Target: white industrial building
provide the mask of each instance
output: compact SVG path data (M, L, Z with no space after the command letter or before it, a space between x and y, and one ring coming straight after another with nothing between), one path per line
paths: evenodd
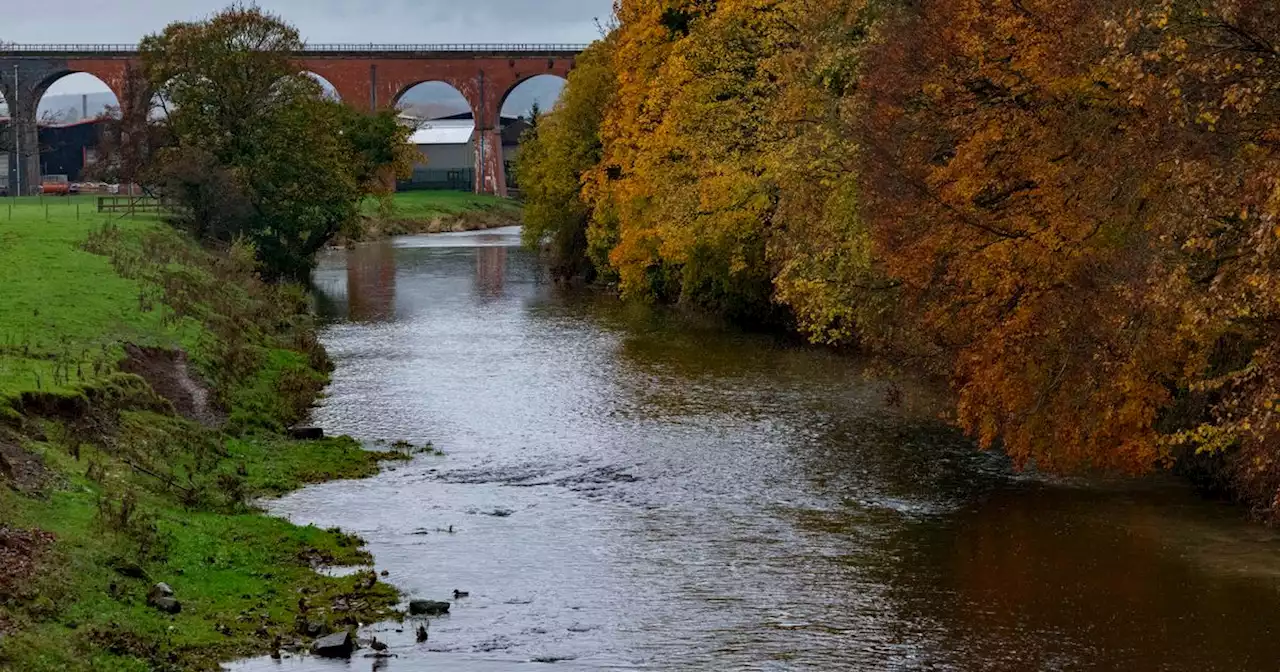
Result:
M469 112L451 117L428 120L419 119L407 114L401 114L402 122L417 128L408 141L416 147L421 157L410 180L399 183L400 189L450 189L471 190L474 185L477 139L476 125ZM528 122L522 119L502 117L502 147L509 188L514 186L511 164L518 152L519 137L528 126Z
M471 120L459 120L443 119L422 122L410 139L411 144L415 145L423 158L418 166L432 170L448 170L475 169L475 151L474 147L475 123Z

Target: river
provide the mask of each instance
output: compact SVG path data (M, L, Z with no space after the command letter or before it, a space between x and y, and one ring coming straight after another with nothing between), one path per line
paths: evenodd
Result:
M373 440L432 441L444 456L422 456L364 481L323 484L268 504L271 511L299 523L341 527L366 539L380 569L409 596L450 600L454 589L470 592L433 623L426 644L389 623L369 628L398 657L381 661L253 660L232 666L236 672L370 670L898 670L1273 670L1280 668L1280 539L1227 506L1203 501L1175 481L1053 479L1014 472L1002 457L982 453L936 418L946 404L921 386L902 381L902 403L889 403L889 383L870 379L852 359L552 285L518 241L518 230L410 237L326 255L315 276L326 344L337 365L333 384L314 419L328 431Z

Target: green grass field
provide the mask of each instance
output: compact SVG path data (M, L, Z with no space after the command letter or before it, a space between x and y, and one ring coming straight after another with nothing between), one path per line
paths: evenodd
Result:
M393 211L391 216L397 219L428 221L437 217L462 215L471 212L491 211L517 213L521 210L519 204L514 201L490 195L453 191L439 191L423 190L398 192L393 197ZM378 215L379 201L370 197L362 204L362 214L373 217Z
M228 658L267 651L277 636L286 642L298 639L299 595L314 605L307 614L327 631L344 627L345 618L378 618L398 597L390 586L357 587L358 577L328 578L311 571L313 562L345 564L368 561L357 540L335 532L298 527L243 507L243 497L280 494L310 482L373 475L384 455L367 452L348 438L305 443L287 441L267 431L230 438L171 415L131 407L116 371L126 343L185 348L205 375L216 374L226 353L261 352L255 374L224 382L229 416L282 416L288 412L282 388L301 377L319 377L289 333L269 334L279 322L269 303L275 295L236 271L172 233L152 215L110 219L96 213L92 196L0 200L0 382L0 448L39 455L47 476L36 490L12 490L0 471L0 556L8 529L40 528L57 535L51 549L38 556L36 573L0 566L0 669L32 671L212 670ZM75 416L21 416L19 398L74 397L98 390L86 398L100 401ZM183 603L182 613L170 616L146 605L145 592L155 580L170 583ZM188 302L186 318L164 303L158 277ZM119 255L111 258L82 249L90 237L106 237ZM157 236L181 254L147 266ZM342 614L328 607L339 596L366 606ZM119 260L134 257L140 281L123 277ZM132 578L116 570L124 564L142 568L147 578ZM236 333L239 349L225 348L228 333ZM272 425L250 420L245 427Z
M275 636L292 641L300 594L316 607L313 613L327 631L344 627L323 607L341 595L376 605L391 605L398 599L392 587L357 588L358 577L335 579L316 574L306 560L313 557L337 565L369 562L354 538L249 512L234 514L189 510L160 495L145 496L138 505L152 517L164 558L140 563L148 573L147 580L125 578L112 567L137 559L137 536L107 527L100 518L101 483L83 476L83 461L103 457L92 453L82 454L81 461L72 460L56 445L37 445L48 463L68 481L45 498L28 500L12 493L0 494L0 515L10 526L43 528L58 536L54 549L59 556L31 586L24 605L7 619L20 626L0 644L0 668L36 672L87 671L216 670L219 662L264 651ZM254 481L275 472L294 474L299 464L309 464L311 480L361 474L350 472L349 448L331 440L318 449L260 443L232 446L233 457L251 461ZM146 606L145 593L155 580L169 583L183 603L183 611L173 617Z
M97 213L93 196L5 199L0 202L0 311L0 399L26 391L51 391L94 380L107 372L109 365L121 356L120 344L130 342L142 345L176 345L194 334L163 322L164 310L148 309L143 285L116 275L107 258L78 249L91 231L101 228L108 218ZM136 233L157 225L153 216L139 215L135 218L113 219L124 231Z
M32 197L0 199L0 313L0 400L27 391L54 391L89 382L107 371L107 363L120 359L122 343L161 346L191 346L200 336L195 326L165 324L166 308L150 297L151 289L114 273L107 258L78 249L87 236L110 220L128 235L139 235L158 224L155 214L107 215L96 212L96 195L64 197ZM492 196L450 191L413 191L394 194L394 219L427 222L437 218L475 213L519 213L519 206L512 201ZM375 217L379 206L375 198L362 203L362 213Z

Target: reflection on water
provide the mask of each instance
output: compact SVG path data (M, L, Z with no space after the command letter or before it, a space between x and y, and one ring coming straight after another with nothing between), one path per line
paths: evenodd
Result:
M480 247L475 249L476 261L476 288L477 294L483 297L492 299L501 297L503 292L507 259L507 247Z
M318 289L317 300L322 314L334 315L340 314L352 322L385 322L395 319L396 277L396 252L389 240L357 247L343 253L345 260L344 268L323 267L316 273L314 281Z
M887 408L884 384L868 380L855 361L589 295L555 290L509 230L483 234L416 237L326 257L317 273L317 304L331 322L324 339L338 365L332 388L316 419L329 430L368 439L432 440L447 457L424 457L367 481L319 485L271 505L298 522L341 526L367 539L381 569L410 596L445 600L455 588L470 591L420 644L391 624L371 628L398 655L380 670L521 670L538 660L573 669L816 670L1272 670L1280 659L1280 542L1267 530L1243 524L1234 510L1198 500L1175 483L1054 480L1014 474L1000 457L981 453L932 417L941 404L923 387L903 382L904 405ZM348 664L312 660L248 661L236 670L369 670L374 662L358 658Z

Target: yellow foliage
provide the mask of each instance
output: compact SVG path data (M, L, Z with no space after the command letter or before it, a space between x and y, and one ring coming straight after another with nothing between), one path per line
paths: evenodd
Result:
M1244 494L1277 515L1280 371L1280 126L1280 40L1280 4L1266 0L955 0L619 0L618 27L591 60L593 69L611 71L609 95L591 137L598 152L574 154L584 167L576 201L574 173L557 167L554 194L586 220L585 255L629 297L685 302L759 322L785 312L791 324L815 342L859 346L898 361L911 361L950 378L956 394L956 420L985 446L1000 447L1021 463L1059 471L1098 468L1135 472L1160 467L1193 450L1230 456Z

